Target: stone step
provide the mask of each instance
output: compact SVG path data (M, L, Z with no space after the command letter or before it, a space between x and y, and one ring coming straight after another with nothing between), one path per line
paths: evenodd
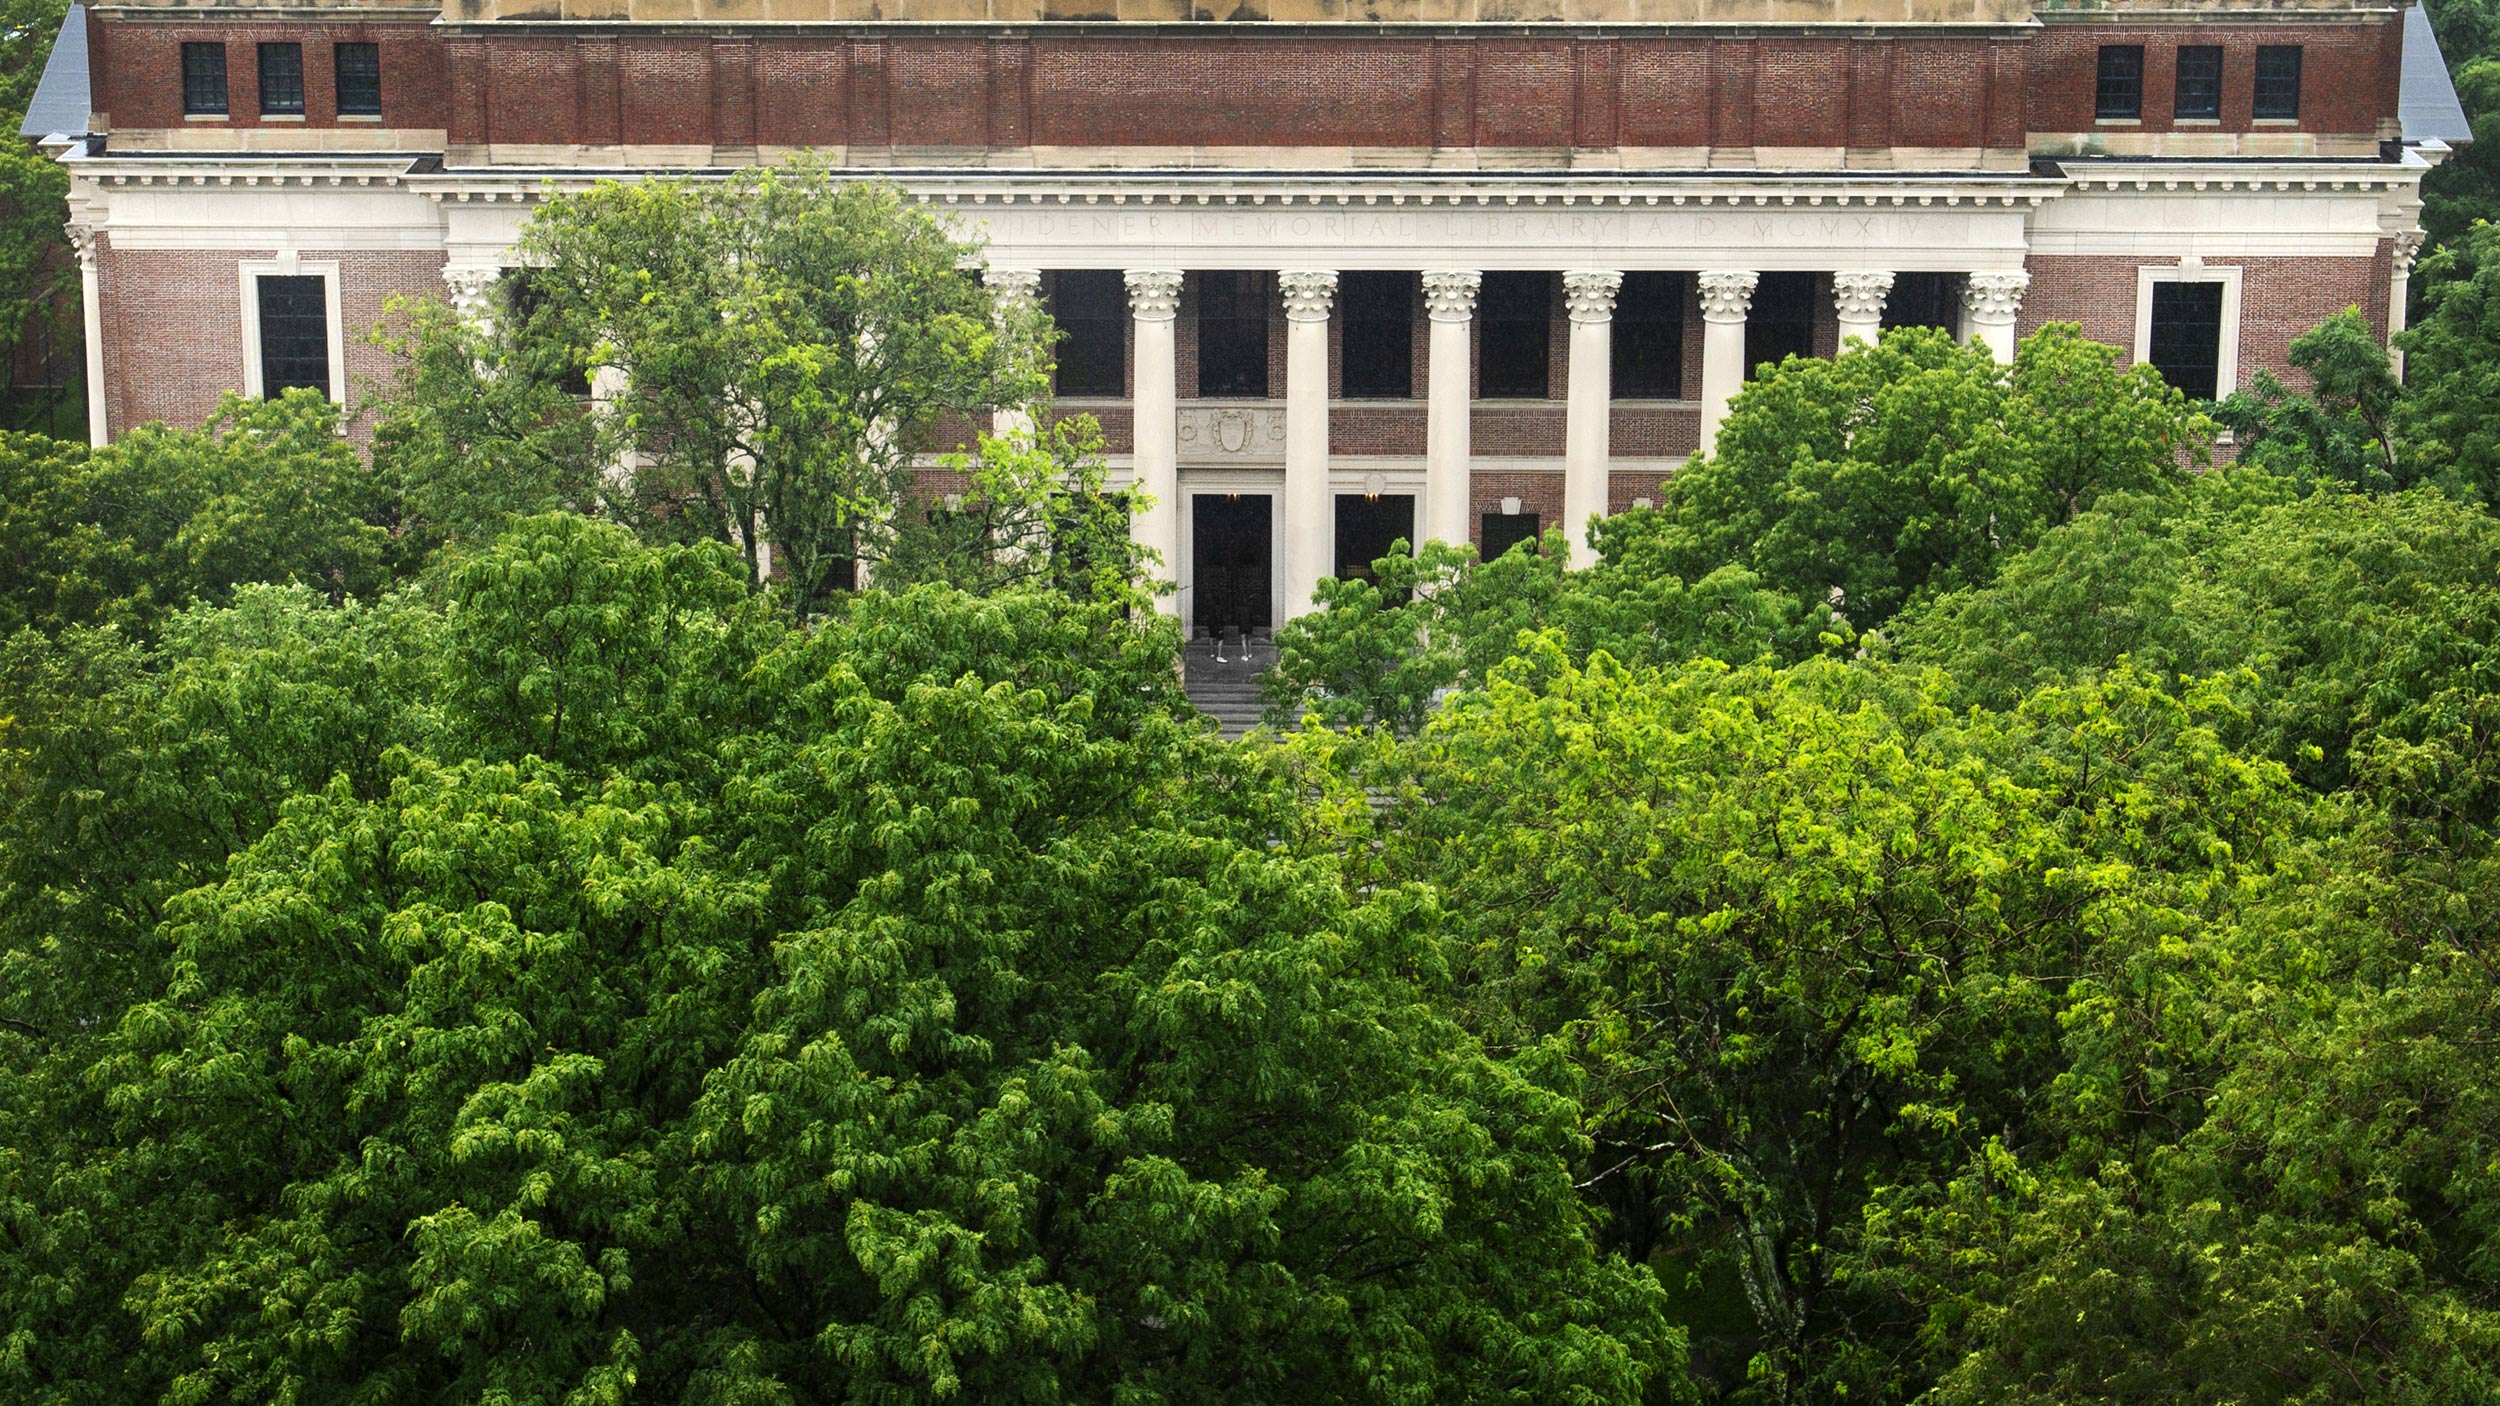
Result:
M1258 725L1265 708L1261 677L1276 660L1274 645L1265 641L1226 641L1220 646L1213 640L1196 640L1187 645L1183 655L1185 691L1195 707L1218 721L1221 737L1236 739Z

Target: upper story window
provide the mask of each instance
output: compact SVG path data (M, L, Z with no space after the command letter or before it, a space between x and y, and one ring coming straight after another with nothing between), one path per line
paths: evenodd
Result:
M1059 271L1045 279L1044 292L1047 308L1061 337L1057 351L1056 394L1063 397L1117 397L1124 394L1128 302L1120 270L1087 269Z
M1268 394L1268 347L1270 284L1265 274L1251 271L1207 271L1196 277L1198 394L1203 397L1264 399Z
M1341 276L1338 294L1342 321L1341 377L1343 395L1350 399L1411 399L1413 392L1413 324L1418 275L1395 271L1348 271Z
M2182 46L2177 50L2174 93L2174 120L2217 120L2221 113L2222 49L2218 46Z
M378 115L381 110L381 90L378 45L371 43L339 43L334 46L334 62L336 110L340 115Z
M1745 364L1749 379L1762 364L1778 364L1790 356L1812 357L1817 309L1817 276L1811 272L1762 272L1754 291L1745 327Z
M2140 119L2142 106L2144 48L2140 45L2102 45L2099 50L2096 90L2096 119Z
M1550 272L1490 271L1483 275L1479 301L1479 393L1482 397L1540 399L1548 397L1553 303L1556 276Z
M2226 285L2217 281L2166 281L2153 284L2150 320L2149 359L2167 382L2192 399L2213 400L2218 394Z
M228 113L228 91L225 46L221 43L184 43L181 47L183 90L183 110L186 115L224 115Z
M305 108L301 45L294 43L263 43L258 46L260 112L264 115L303 115Z
M1611 342L1611 382L1615 397L1677 399L1681 394L1686 274L1635 270L1625 274L1617 298Z
M2260 46L2256 51L2252 115L2259 120L2289 120L2298 118L2303 49L2300 45Z
M289 388L305 387L327 394L333 393L330 358L327 279L318 275L264 275L257 277L256 293L263 396L274 400Z

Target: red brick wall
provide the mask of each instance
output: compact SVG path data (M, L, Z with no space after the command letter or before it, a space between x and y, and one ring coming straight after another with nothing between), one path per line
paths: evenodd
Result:
M223 42L227 52L229 126L260 127L257 45L262 42L295 42L303 45L305 121L274 126L336 126L335 71L331 45L344 42L369 42L379 46L383 126L440 129L447 125L442 43L425 24L347 23L188 22L171 24L90 23L92 76L96 106L120 128L162 128L219 123L187 124L182 109L181 47L185 42Z
M2385 325L2386 255L2368 257L2244 258L2218 257L2207 261L2209 267L2243 267L2239 331L2239 374L2242 385L2257 368L2269 369L2299 385L2306 381L2292 373L2285 358L2290 341L2346 307L2361 307L2383 335ZM2131 356L2135 334L2139 267L2176 262L2123 256L2034 256L2027 262L2032 278L2022 305L2017 332L2025 337L2049 321L2076 322L2088 338L2112 344Z
M99 257L109 433L116 436L137 425L160 420L183 429L196 426L214 410L223 392L242 388L244 373L240 260L272 257L270 250L198 251L119 251L107 239ZM347 396L352 405L393 369L385 351L369 344L369 331L383 319L383 304L392 294L439 292L445 257L439 253L306 250L300 251L304 260L338 262Z
M1481 547L1482 515L1501 512L1504 497L1520 498L1520 511L1539 514L1541 531L1563 526L1564 478L1558 470L1476 472L1470 475L1470 504L1468 530L1470 541Z
M2106 44L2141 44L2145 50L2141 125L2116 129L2151 133L2172 132L2176 53L2181 45L2218 45L2224 49L2221 115L2217 126L2200 126L2189 130L2236 132L2252 131L2255 49L2261 45L2301 45L2304 49L2299 118L2293 130L2342 134L2375 135L2380 119L2396 114L2403 28L2400 14L2366 25L2272 25L2227 29L2201 24L2190 26L2049 25L2029 42L2028 128L2038 132L2094 131L2098 48Z
M1658 501L1663 485L1673 475L1654 471L1628 472L1617 471L1609 474L1609 515L1632 511L1636 499L1647 498L1654 504Z

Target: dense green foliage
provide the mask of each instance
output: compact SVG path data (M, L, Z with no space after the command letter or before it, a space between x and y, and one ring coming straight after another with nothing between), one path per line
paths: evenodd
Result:
M84 380L79 378L58 398L46 388L16 385L19 347L80 340L79 272L66 238L68 171L49 154L16 136L67 10L67 0L0 0L0 430L63 427L83 402Z

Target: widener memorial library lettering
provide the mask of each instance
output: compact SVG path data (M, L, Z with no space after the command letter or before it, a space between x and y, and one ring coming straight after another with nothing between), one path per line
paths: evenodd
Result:
M428 291L488 311L533 203L601 177L811 159L893 180L985 242L984 278L1004 297L1039 299L1063 331L1051 412L1095 415L1117 476L1152 495L1134 530L1164 559L1182 618L1203 630L1262 629L1306 608L1318 579L1360 571L1398 537L1473 541L1486 552L1640 502L1711 436L1754 365L1918 323L1981 339L2002 359L2038 324L2073 320L2200 398L2225 395L2323 317L2356 305L2386 335L2401 328L2424 174L2468 134L2419 6L2304 0L2119 0L2035 8L2024 0L1335 0L445 0L440 8L377 0L126 0L76 10L37 108L74 176L71 229L85 276L92 436L99 441L151 420L196 424L223 392L317 387L342 400L387 363L364 336L390 296Z

